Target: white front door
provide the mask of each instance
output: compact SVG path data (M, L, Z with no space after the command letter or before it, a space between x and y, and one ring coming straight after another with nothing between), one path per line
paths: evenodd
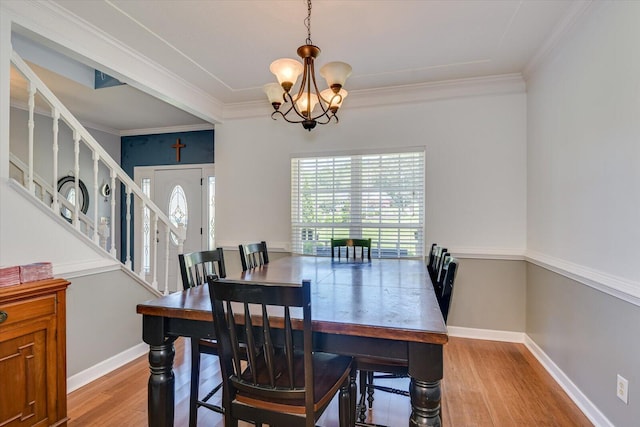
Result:
M185 225L186 231L186 237L183 248L184 253L208 249L210 231L208 226L212 214L209 203L211 187L206 184L213 173L213 166L192 165L178 166L140 167L135 169L135 180L145 191L144 180L148 180L148 194L151 199L169 218L175 225L179 222ZM158 267L156 274L160 291L164 289L166 244L158 244L157 251L157 257L148 256L147 259L136 260L136 271L144 271L147 281L153 281L153 260L157 259ZM169 264L167 286L170 292L182 288L179 272L177 241L172 237L169 241ZM139 248L150 243L142 241L145 237L143 233L135 232L136 247ZM136 217L136 230L142 230L142 216L140 212ZM157 236L162 243L166 242L165 236Z

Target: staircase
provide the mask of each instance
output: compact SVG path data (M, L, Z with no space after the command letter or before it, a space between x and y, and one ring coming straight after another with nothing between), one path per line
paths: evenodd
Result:
M28 111L26 147L20 145L21 157L12 151L9 159L11 176L15 185L23 186L23 193L49 214L58 218L62 215L67 221L60 222L92 244L104 258L120 262L124 268L134 274L157 292L165 294L183 289L181 283L169 283L169 267L171 262L177 265L176 260L169 260L169 247L177 242L178 253L182 253L185 236L184 225L171 221L92 136L20 57L14 50L11 57L12 66L24 79L28 98L27 107ZM51 129L39 130L40 134L51 132L52 138L49 146L43 146L42 138L36 138L36 108L51 114ZM108 216L102 216L99 211L98 200L104 200L109 203ZM116 233L121 228L123 240L119 245ZM158 259L158 249L164 247L164 259ZM120 222L121 205L124 205L124 220ZM63 187L59 179L66 175ZM93 199L93 204L84 201ZM134 246L132 240L139 242Z

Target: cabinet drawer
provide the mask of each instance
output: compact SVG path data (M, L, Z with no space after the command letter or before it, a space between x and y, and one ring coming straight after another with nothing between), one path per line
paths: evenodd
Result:
M55 294L36 298L34 298L22 301L18 301L6 304L0 303L0 311L6 312L6 320L0 324L0 328L26 320L34 320L42 316L53 315L56 311L56 299Z

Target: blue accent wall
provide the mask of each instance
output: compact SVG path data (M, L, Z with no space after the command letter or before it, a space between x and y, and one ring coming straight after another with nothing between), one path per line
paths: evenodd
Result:
M121 166L132 179L134 166L177 165L214 163L214 130L206 130L204 131L182 132L149 135L127 136L121 138ZM180 150L181 162L176 162L176 149L171 147L178 138L185 147Z
M181 165L190 164L201 164L214 163L214 130L205 130L203 131L181 132L159 134L128 136L121 138L121 168L133 179L135 166ZM125 191L122 187L121 196L121 248L121 256L123 262L126 257L126 206ZM180 162L176 162L176 149L172 147L179 137L180 143L185 145L180 151ZM133 249L133 242L134 230L131 232L131 243ZM132 207L132 219L133 217L133 205Z

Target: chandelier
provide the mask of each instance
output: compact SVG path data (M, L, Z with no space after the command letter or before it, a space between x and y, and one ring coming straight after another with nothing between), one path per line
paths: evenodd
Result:
M302 63L298 60L287 58L278 59L271 63L270 70L277 78L278 83L271 83L264 86L264 90L274 109L271 116L275 121L279 115L288 123L301 123L304 129L310 131L318 124L327 124L334 118L338 122L337 112L348 93L342 87L352 71L351 66L343 62L331 62L324 65L320 70L320 75L325 78L328 88L320 91L316 82L314 62L320 53L320 49L312 44L310 27L311 13L311 0L307 0L308 14L304 22L307 29L307 35L306 44L297 48L297 53L302 59ZM296 94L293 89L301 73L302 79Z

